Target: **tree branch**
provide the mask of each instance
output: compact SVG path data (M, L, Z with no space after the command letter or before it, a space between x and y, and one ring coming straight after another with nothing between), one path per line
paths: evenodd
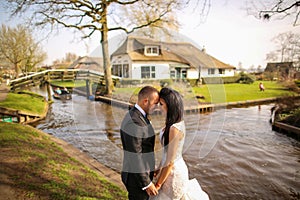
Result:
M139 1L140 0L135 0L123 2L118 0L111 0L111 3L116 3L120 5L130 5L135 3Z
M281 0L274 6L274 7L269 10L263 10L259 12L259 16L265 18L263 19L268 19L272 16L269 15L279 14L281 13L285 13L287 14L285 15L290 15L286 12L288 11L294 7L300 7L300 1L297 1L290 5L283 8L281 8L281 4L284 2ZM300 13L299 11L296 15L294 23L295 26L298 20L299 14Z

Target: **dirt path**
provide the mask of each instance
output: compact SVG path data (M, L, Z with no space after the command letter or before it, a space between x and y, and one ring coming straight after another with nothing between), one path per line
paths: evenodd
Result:
M12 185L11 181L7 175L2 172L0 172L0 200L13 200L18 199L18 192L10 185Z
M5 100L9 91L9 89L6 85L5 83L1 83L0 86L0 101L1 101Z

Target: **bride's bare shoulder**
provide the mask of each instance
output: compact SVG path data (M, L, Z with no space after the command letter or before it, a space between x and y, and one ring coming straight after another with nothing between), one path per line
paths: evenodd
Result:
M179 129L177 129L179 128L175 126L171 126L170 129L170 140L172 138L179 137L180 140L184 135L183 132Z

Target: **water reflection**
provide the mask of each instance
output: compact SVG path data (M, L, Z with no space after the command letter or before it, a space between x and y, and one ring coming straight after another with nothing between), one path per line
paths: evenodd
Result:
M271 105L263 105L245 108L238 108L218 110L208 114L191 114L185 116L187 135L184 152L184 158L188 165L191 178L196 177L212 199L300 199L300 161L300 143L293 139L272 131L269 122ZM37 125L37 128L64 140L84 151L102 163L118 171L121 169L122 153L119 132L120 123L127 110L122 109L98 102L90 101L81 96L73 95L73 100L67 102L55 101L51 107L49 114L45 120ZM151 119L157 133L163 125L163 116L158 116Z

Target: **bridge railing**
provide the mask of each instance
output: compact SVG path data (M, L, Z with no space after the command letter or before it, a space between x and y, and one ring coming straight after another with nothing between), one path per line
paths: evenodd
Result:
M100 83L105 84L104 75L103 73L91 70L77 69L54 69L52 70L47 70L40 72L16 79L10 81L8 85L10 86L12 91L20 90L21 89L25 87L36 86L41 84L45 82L49 82L52 80L58 80L62 81L71 80L88 80L96 83ZM115 84L120 78L121 77L116 76L112 76L112 78Z
M33 74L23 77L12 80L8 83L8 87L9 85L11 89L13 91L20 89L24 87L36 86L41 84L42 82L46 81L47 77L45 76L45 72L40 72Z

